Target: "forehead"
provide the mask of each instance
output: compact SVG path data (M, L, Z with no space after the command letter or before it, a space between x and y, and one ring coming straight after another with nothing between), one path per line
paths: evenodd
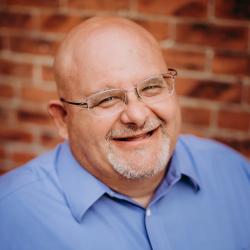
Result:
M110 88L128 88L140 81L153 75L165 72L166 70L166 66L163 58L158 46L144 36L132 30L111 28L109 29L93 31L84 42L79 44L78 49L74 55L75 71L77 75L78 83L75 89L77 94L88 95L101 89Z

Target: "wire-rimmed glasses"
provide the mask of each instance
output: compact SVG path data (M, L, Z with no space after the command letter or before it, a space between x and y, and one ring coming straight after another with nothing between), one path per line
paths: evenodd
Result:
M73 105L77 105L90 111L95 115L100 116L104 116L115 115L123 110L128 101L127 93L133 91L134 91L136 96L138 100L146 104L161 102L173 94L174 91L175 79L177 72L175 69L169 68L167 73L152 76L143 80L143 81L137 84L134 88L129 90L119 89L109 89L98 92L84 98L82 102L70 101L65 99L61 97L60 100L65 103Z

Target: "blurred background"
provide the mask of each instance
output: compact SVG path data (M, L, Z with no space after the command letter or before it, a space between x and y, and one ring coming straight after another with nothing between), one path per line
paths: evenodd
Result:
M47 113L46 105L49 100L56 97L55 87L52 68L53 56L59 43L70 29L82 21L94 15L117 15L130 18L140 24L152 33L160 43L169 66L178 69L178 75L176 87L182 107L183 123L182 132L215 139L223 142L250 158L250 0L244 0L109 0L0 0L0 170L1 174L29 160L39 154L51 148L60 141L57 131Z

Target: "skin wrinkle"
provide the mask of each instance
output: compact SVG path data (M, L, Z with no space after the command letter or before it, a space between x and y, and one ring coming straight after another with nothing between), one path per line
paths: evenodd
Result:
M50 102L49 111L57 126L60 134L64 139L68 139L71 150L77 161L89 172L112 189L128 196L145 207L149 202L155 190L165 175L169 160L174 150L181 123L178 101L175 93L162 102L146 104L137 99L135 92L128 94L128 101L122 111L114 116L104 117L94 116L91 111L77 106L66 104L56 100ZM94 17L84 22L72 30L66 37L59 49L54 65L59 96L72 101L81 101L83 97L97 91L108 87L122 89L133 89L137 83L149 77L167 72L167 67L157 42L150 33L131 21L116 17ZM152 135L134 139L128 142L115 140L112 138L134 136L148 132L156 128Z
M118 138L123 138L135 136L139 134L143 134L155 129L160 126L163 126L164 123L165 122L158 119L153 119L155 120L149 120L142 126L144 127L139 128L136 126L132 124L122 128L123 129L117 130L111 130L109 134L108 132L107 139Z

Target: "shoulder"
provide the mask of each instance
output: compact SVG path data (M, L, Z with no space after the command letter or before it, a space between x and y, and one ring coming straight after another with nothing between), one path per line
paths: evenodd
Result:
M218 142L209 139L205 139L190 135L185 135L180 137L179 143L185 148L185 150L189 156L198 172L202 173L203 172L207 174L218 175L223 173L230 174L243 175L250 180L250 164L248 160L237 152L231 148Z
M236 151L233 149L217 141L209 139L201 138L191 135L181 135L179 141L193 157L198 158L202 153L202 158L209 156L211 158L209 159L217 158L221 158L221 160L230 162L231 160L236 161L242 161L249 164L249 163L246 158L241 155Z
M26 164L15 169L1 176L0 177L0 207L12 197L23 196L28 192L30 193L35 191L40 186L44 185L45 182L49 182L53 178L55 181L56 176L54 162L58 149L57 147L55 150L46 153L32 160Z
M7 249L23 243L32 245L30 239L30 235L38 235L42 237L42 234L48 232L48 225L50 225L54 214L53 209L58 213L67 211L66 203L58 177L56 165L58 155L60 151L60 145L54 150L40 156L20 167L0 177L0 219L1 217L0 229L1 241L0 246L7 247ZM16 231L13 235L9 233L14 230ZM41 228L41 222L43 226ZM18 247L13 248L18 249Z

